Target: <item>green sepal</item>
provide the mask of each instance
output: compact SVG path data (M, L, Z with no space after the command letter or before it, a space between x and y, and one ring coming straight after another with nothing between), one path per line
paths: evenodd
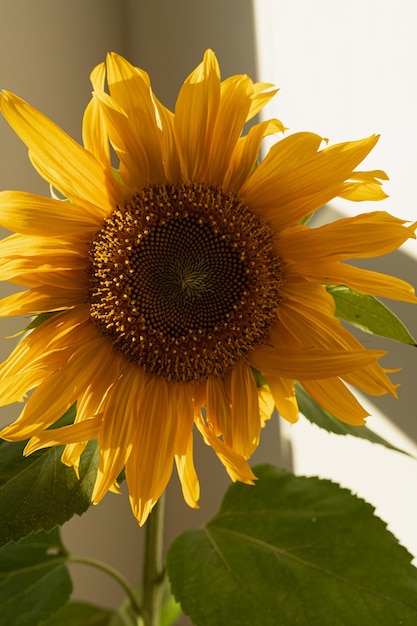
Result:
M124 184L124 182L121 176L120 171L119 169L112 167L112 171L113 175L117 182Z
M384 337L403 343L416 346L417 343L408 330L398 317L384 304L373 296L360 294L347 287L342 285L327 287L327 291L332 295L336 305L336 316L365 332Z
M255 380L257 388L263 387L267 387L268 389L268 386L265 379L262 375L260 371L252 367L251 368L252 374Z
M27 457L22 456L26 442L7 442L0 439L0 546L12 540L16 541L34 532L48 530L67 521L75 514L82 515L91 505L91 496L97 469L97 460L98 456L96 440L89 442L81 458L80 467L80 479L78 479L73 469L64 465L60 459L64 446L42 449ZM54 426L63 426L73 421L76 409L72 407Z
M37 327L52 316L58 312L45 312L47 313L42 313L32 318L28 325L16 333L12 335L7 337L8 339L18 337L33 329Z
M55 613L66 603L72 590L72 583L66 566L67 556L57 528L48 533L42 532L28 536L17 543L11 542L0 549L0 626L36 626Z
M296 476L271 466L261 466L254 470L259 479L254 487L236 483L229 488L217 515L202 528L185 532L175 540L168 551L167 566L173 593L195 626L307 626L357 626L362 623L371 626L399 624L413 626L417 623L417 571L411 564L411 556L387 529L385 524L373 514L374 508L331 481Z
M42 324L42 323L58 313L57 311L53 312L50 312L42 313L33 318L29 324L28 325L22 332L26 332L30 330L32 330Z
M304 217L304 218L300 220L299 224L306 225L311 219L314 216L315 212L313 212L308 214Z
M312 423L329 432L339 435L351 435L383 446L409 456L413 455L393 445L383 438L375 433L366 426L355 426L344 423L336 418L320 406L306 391L299 383L296 383L296 396L298 405L301 413Z

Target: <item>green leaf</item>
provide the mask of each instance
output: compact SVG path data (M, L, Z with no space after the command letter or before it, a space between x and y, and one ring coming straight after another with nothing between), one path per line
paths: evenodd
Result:
M174 595L196 626L385 626L414 626L417 622L417 571L410 563L411 557L374 514L371 506L330 481L313 478L298 477L277 468L262 466L254 470L259 479L255 487L236 483L229 488L218 514L203 528L185 532L174 541L168 552L167 565Z
M180 605L176 601L172 594L167 580L164 585L160 618L158 626L174 626L177 622L182 614L182 610ZM127 596L119 607L117 613L111 622L109 626L125 626L126 623L130 623L131 618L131 604L130 600ZM134 590L136 597L141 598L143 595L143 587L142 582L135 586Z
M339 435L349 435L370 441L370 442L382 445L388 448L409 456L413 456L407 452L393 445L386 440L375 433L366 426L353 426L340 421L320 406L305 390L299 383L296 383L296 397L300 412L312 423L329 432Z
M36 626L58 610L67 600L72 590L72 586L69 574L66 567L66 554L61 542L58 530L54 529L50 534L43 532L31 535L17 543L12 542L0 549L0 626Z
M416 346L417 342L411 335L405 326L393 312L384 304L372 296L360 294L345 286L327 286L328 291L332 296L336 305L336 316L346 321L365 332L388 338L403 343Z
M162 606L159 626L173 626L179 619L182 614L182 610L180 605L176 602L175 598L170 594L165 600Z
M60 457L64 447L48 448L34 453L26 458L22 454L26 442L8 442L0 440L0 546L12 540L17 541L33 532L43 529L48 530L67 521L75 514L80 515L87 510L91 503L91 494L96 474L97 460L97 444L94 440L88 444L80 462L80 479L78 479L73 469L62 464ZM69 411L58 423L63 425L73 418L73 412Z
M72 601L67 604L41 626L111 626L114 615L114 612L87 603Z
M14 338L19 336L37 327L45 321L57 313L58 312L48 312L46 313L42 313L32 318L28 325L13 335L7 337L9 338Z
M26 332L28 331L36 328L51 317L57 314L57 312L45 312L47 313L42 313L33 318L29 324L22 332Z
M113 167L112 170L112 172L117 182L124 184L119 170Z

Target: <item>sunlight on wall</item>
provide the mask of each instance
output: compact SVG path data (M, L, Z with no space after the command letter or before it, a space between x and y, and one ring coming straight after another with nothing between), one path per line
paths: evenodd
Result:
M415 122L417 98L415 83L415 60L417 56L417 41L415 34L414 3L407 1L394 3L390 0L353 0L342 4L329 0L253 0L258 41L259 79L277 83L281 90L268 109L288 126L291 132L309 130L328 138L332 143L369 136L374 133L381 134L380 142L365 163L368 169L384 169L392 179L384 187L390 198L384 202L383 208L405 219L415 222L417 215L414 186L416 164L417 126ZM335 205L353 213L359 209L354 204L336 201ZM417 244L413 240L405 249L417 257Z
M417 220L417 212L414 189L417 136L415 114L417 97L413 77L417 46L412 2L394 3L388 0L355 0L342 4L329 0L282 0L253 0L258 44L258 79L273 82L282 89L266 110L265 117L278 117L293 132L306 130L316 132L334 143L381 133L381 138L373 153L365 162L365 169L385 169L392 180L384 186L390 197L381 204L334 201L333 206L346 214L378 209L387 210L399 217L412 221ZM299 474L318 474L341 483L377 507L377 512L412 553L417 555L417 506L416 502L417 460L353 438L331 435L312 425L302 418L298 424L285 429L293 444L295 471ZM365 403L372 415L368 423L371 429L417 457L417 446L366 398ZM405 347L406 362L400 361L405 371L416 371L415 349ZM402 248L413 257L417 257L417 243L414 239ZM413 406L406 407L412 420L415 412ZM400 401L395 411L403 411ZM409 328L415 336L417 327Z

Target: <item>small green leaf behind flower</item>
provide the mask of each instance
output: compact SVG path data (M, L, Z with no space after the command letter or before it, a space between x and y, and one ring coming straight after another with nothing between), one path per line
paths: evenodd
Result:
M173 593L196 626L359 626L391 626L395 624L414 626L417 622L417 571L411 564L411 556L387 529L385 523L373 515L373 507L331 481L296 476L272 466L261 466L254 470L259 479L255 487L237 483L230 487L216 516L202 528L185 532L174 541L168 552L167 565Z
M46 313L42 313L32 318L28 325L13 335L7 337L8 339L18 337L34 329L52 316L56 314L56 312L48 312Z
M393 445L386 440L375 433L366 426L353 426L340 421L320 406L305 390L299 383L296 383L296 392L297 402L301 413L312 423L329 432L339 435L349 435L382 445L392 450L411 456L409 453Z
M400 320L388 307L373 296L360 294L343 285L327 287L327 291L332 295L336 305L336 316L365 332L384 337L403 343L416 346L417 343L405 326Z

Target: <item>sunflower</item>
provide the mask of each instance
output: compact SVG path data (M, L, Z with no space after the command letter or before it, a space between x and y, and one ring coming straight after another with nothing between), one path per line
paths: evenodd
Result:
M77 470L87 441L98 439L99 463L92 499L97 504L109 490L117 490L117 478L124 467L133 514L142 525L170 479L175 460L186 503L198 507L199 485L193 459L193 429L212 447L232 479L250 483L256 479L247 461L259 444L260 432L275 405L284 418L294 423L298 416L295 380L330 413L351 424L363 424L367 414L345 383L371 394L395 393L395 388L378 361L384 352L365 349L340 323L326 285L344 284L359 292L416 303L412 286L396 278L353 267L343 261L389 253L415 234L412 227L382 211L368 213L311 229L305 218L336 196L354 200L379 200L385 197L380 184L387 176L381 171L355 170L376 144L377 136L322 148L323 138L303 131L279 140L257 167L257 159L263 137L286 130L278 119L254 124L245 135L243 128L276 93L269 84L255 83L244 74L221 81L217 58L209 49L200 65L183 81L173 113L161 104L152 91L148 75L114 53L92 71L93 94L83 119L83 147L74 141L55 124L14 94L2 92L1 113L27 146L34 168L62 197L45 197L13 190L0 193L0 225L17 233L1 241L1 278L26 288L0 301L1 316L42 314L42 321L24 337L0 368L1 405L22 401L31 392L18 419L0 433L8 442L29 439L25 454L47 446L65 445L61 461ZM75 402L77 410L73 425L49 429Z

